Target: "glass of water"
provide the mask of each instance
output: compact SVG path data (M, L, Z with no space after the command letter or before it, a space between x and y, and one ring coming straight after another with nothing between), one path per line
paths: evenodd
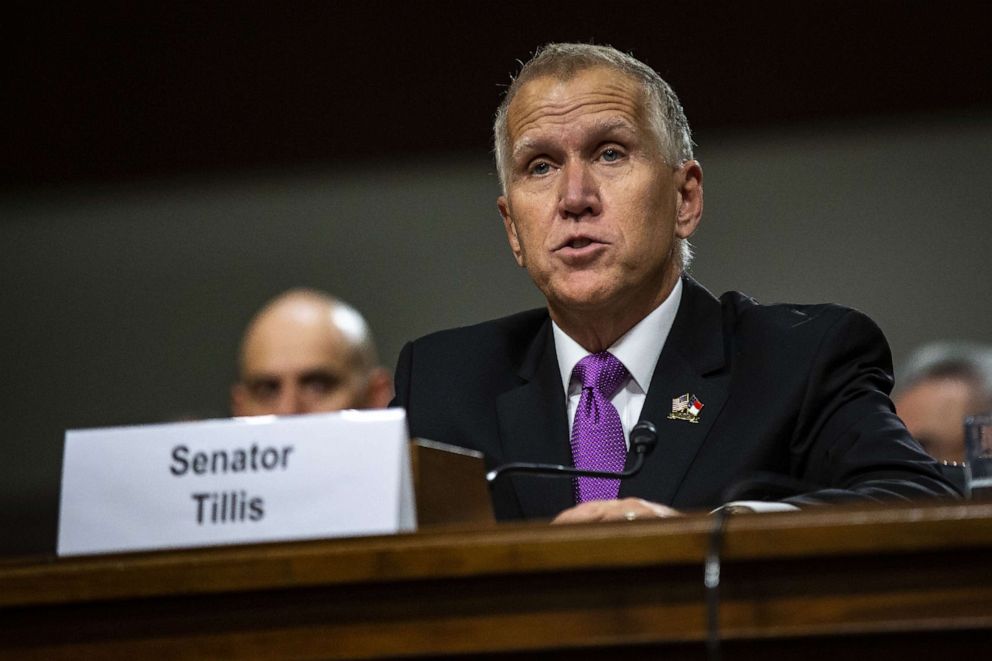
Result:
M979 500L992 501L992 414L968 416L965 421L965 441L967 472L967 480L972 500Z

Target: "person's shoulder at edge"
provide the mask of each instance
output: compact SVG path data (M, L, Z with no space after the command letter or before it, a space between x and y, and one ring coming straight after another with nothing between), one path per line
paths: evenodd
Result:
M873 366L871 381L880 393L887 396L892 386L892 366L889 346L882 330L868 315L857 309L832 303L809 304L781 303L762 304L742 293L731 290L720 297L725 317L735 329L735 334L762 355L773 349L778 355L778 360L800 365L801 358L821 363L819 368L813 368L814 381L821 383L826 376L825 370L832 370L852 359L863 367ZM960 490L942 476L936 463L928 460L931 470L924 470L921 462L919 478L926 480L916 497L932 496L954 499L961 498ZM833 502L862 501L853 491L826 489L785 500L792 506L803 506ZM869 500L887 500L890 495L884 493ZM884 413L894 414L894 409L890 404ZM916 443L906 434L902 442Z
M861 316L868 317L854 308L834 303L762 302L744 292L731 290L717 296L690 274L683 272L682 281L684 286L683 305L687 299L708 298L719 303L725 311L735 317L750 316L763 322L788 328L807 321L830 315L839 316L852 312Z
M882 331L868 315L857 309L834 303L792 303L788 302L762 303L740 291L728 291L720 296L725 321L737 331L756 335L765 334L770 340L785 334L804 332L820 335L831 330L839 323L858 329L880 341L888 352L888 346Z

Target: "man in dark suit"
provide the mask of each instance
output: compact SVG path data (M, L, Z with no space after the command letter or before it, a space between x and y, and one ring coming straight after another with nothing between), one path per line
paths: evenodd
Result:
M513 461L550 462L616 472L629 459L625 439L637 420L651 420L658 427L659 445L639 475L629 481L577 479L573 481L516 475L497 484L493 495L497 518L554 517L557 522L630 519L719 506L728 487L760 471L788 476L804 490L778 506L853 499L906 498L954 493L893 412L887 393L891 387L891 358L881 331L862 314L835 306L763 306L736 292L717 299L684 273L690 257L687 241L700 223L703 205L702 169L693 158L688 124L673 90L648 66L611 48L577 44L552 44L539 51L514 80L498 112L495 127L496 162L504 192L498 202L512 252L547 299L547 308L422 338L404 347L396 372L396 404L407 408L411 434L480 450L490 466Z

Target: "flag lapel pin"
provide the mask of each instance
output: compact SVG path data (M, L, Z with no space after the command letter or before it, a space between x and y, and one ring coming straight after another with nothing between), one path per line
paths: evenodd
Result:
M695 395L687 393L672 400L672 410L667 419L680 420L695 423L699 423L699 415L704 405Z

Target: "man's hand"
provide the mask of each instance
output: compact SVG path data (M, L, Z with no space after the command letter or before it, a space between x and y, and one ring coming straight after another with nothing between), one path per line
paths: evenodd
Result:
M666 506L637 498L624 498L626 499L590 501L577 505L562 512L553 520L551 524L571 524L578 523L648 519L681 516L680 512Z

